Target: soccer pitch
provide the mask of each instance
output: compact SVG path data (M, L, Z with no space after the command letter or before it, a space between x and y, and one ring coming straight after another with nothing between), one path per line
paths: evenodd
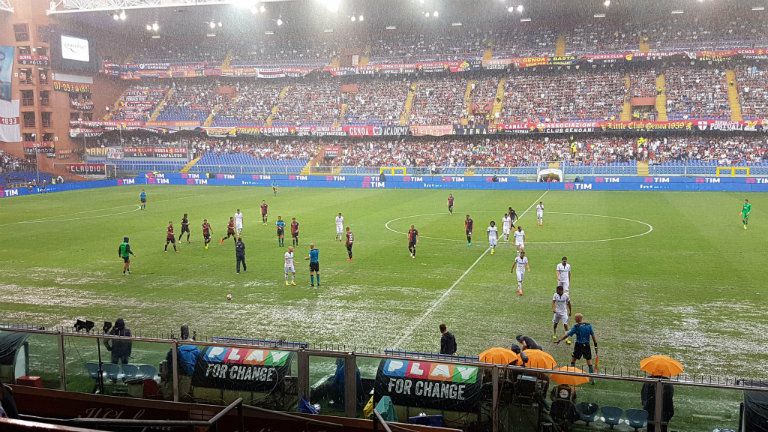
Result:
M742 229L739 213L745 195L732 193L558 192L359 190L282 188L276 197L268 188L147 186L148 209L138 210L138 186L21 197L0 201L0 312L3 322L69 327L77 317L100 321L123 317L135 334L170 334L186 322L200 335L299 340L316 345L341 344L378 350L393 347L423 351L439 350L438 324L444 321L456 336L460 354L473 355L491 346L509 346L518 333L532 335L563 365L570 359L571 346L552 344L551 301L555 286L555 266L565 254L573 267L571 294L574 313L582 312L595 329L603 367L635 371L639 359L660 352L682 360L687 373L768 379L764 361L768 348L764 274L767 196L750 195L754 208L749 229ZM515 208L528 238L526 249L532 270L526 274L524 297L515 296L515 277L510 271L515 248L501 241L495 254L488 253L485 229L491 219L499 225L506 208ZM288 222L295 216L300 224L300 244L296 252L297 287L283 285L283 252L277 245L274 223L279 214ZM226 233L226 222L238 207L243 211L248 272L236 274L233 240L220 245L217 240ZM166 225L172 220L178 237L182 213L190 214L192 242L179 241L179 252L163 252ZM348 262L344 244L335 240L334 216L341 211L356 237L353 262ZM310 289L307 256L309 242L315 242L320 251L322 287ZM131 275L123 277L116 247L128 235L135 254ZM413 223L421 234L416 259L409 257L405 233ZM473 247L465 245L463 221L467 213L476 221ZM204 217L212 224L214 242L204 251L200 226ZM546 210L544 228L537 228L533 204L543 200ZM258 207L263 199L270 204L269 224L262 225ZM455 215L447 214L446 199L450 191L456 198Z

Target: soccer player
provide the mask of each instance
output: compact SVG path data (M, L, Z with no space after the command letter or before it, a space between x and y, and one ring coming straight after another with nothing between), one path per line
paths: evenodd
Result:
M238 208L234 216L236 231L237 236L240 237L243 229L243 215L240 210Z
M497 228L494 221L490 221L490 225L487 229L487 233L489 245L491 252L492 256L495 252L495 250L498 241L498 237Z
M590 336L595 347L595 353L597 354L598 345L591 324L587 323L583 323L583 316L580 312L574 315L576 323L564 336L558 339L555 343L557 343L576 334L576 341L571 360L571 366L575 366L576 360L584 357L588 366L589 373L594 373L592 362L592 356L590 344Z
M278 190L278 186L276 182L274 180L271 185L273 193L273 196L277 196Z
M291 225L291 229L292 241L293 246L298 246L299 240L299 224L294 216L292 219Z
M354 240L354 234L352 233L351 229L348 225L346 228L346 247L348 255L348 262L351 262L353 254L352 251Z
M520 252L524 251L525 243L525 233L522 228L522 226L518 225L517 229L514 233L515 245L518 252Z
M130 256L134 255L129 244L129 237L124 237L123 242L119 246L118 251L118 255L124 260L123 274L130 274Z
M467 241L467 247L470 247L472 243L473 219L467 214L465 220L464 225L465 223L465 233Z
M566 294L569 294L569 290L571 278L571 265L567 261L567 257L563 256L561 262L557 264L556 269L556 274L557 282L558 286L562 286Z
M145 210L146 209L147 195L144 189L142 189L142 190L139 197L140 201L140 208L141 210Z
M281 216L278 216L276 223L278 242L279 247L284 247L284 236L285 222L283 221Z
M523 293L523 284L525 273L526 271L530 271L530 268L528 259L525 255L525 251L521 251L519 255L516 257L512 267L512 272L516 272L517 280L517 295L522 297Z
M541 227L543 226L544 208L543 202L540 201L535 207L536 211L537 221L538 226Z
M454 200L453 194L449 193L448 200L447 199L448 206L448 210L450 214L453 214Z
M176 241L174 231L174 229L171 221L169 221L169 224L167 228L167 233L166 242L165 246L164 251L167 252L167 247L169 243L173 243L173 248L175 252L178 252L176 245Z
M304 259L310 261L309 265L310 273L311 287L315 287L315 274L317 277L317 287L320 287L320 277L319 254L319 250L315 248L315 244L310 244L310 250L309 255Z
M408 237L408 249L412 258L415 258L416 254L416 246L418 239L418 234L419 236L418 230L416 230L414 225L411 225L407 235Z
M572 312L570 299L567 293L564 293L564 290L562 286L557 286L556 292L553 296L552 304L553 318L553 334L552 338L553 342L558 341L557 332L557 327L560 322L562 323L566 334L568 331L568 326L569 316ZM566 339L566 344L571 344L571 339Z
M263 225L267 225L268 213L268 205L264 199L260 205L261 214Z
M289 274L291 278L290 285L296 286L295 279L294 252L293 247L288 247L287 251L284 255L284 271L285 285L288 286L289 284Z
M234 218L230 216L229 221L227 227L227 232L226 237L224 237L220 240L220 244L222 244L223 246L224 241L230 238L230 237L234 237L233 238L236 243L237 237L235 231L235 225Z
M508 213L505 213L505 214L502 220L502 231L505 243L506 242L508 242L511 231L512 224L512 220Z
M748 199L745 199L741 212L743 227L746 231L749 220L749 216L751 212L752 206Z
M344 228L344 217L343 217L341 212L339 212L335 219L336 229L336 240L341 241L342 241L343 234Z
M204 241L204 249L208 251L210 240L211 242L211 227L206 218L203 220L202 229Z
M179 236L178 238L179 242L183 236L183 235L186 231L187 237L187 243L190 243L190 233L188 215L187 213L184 213L183 217L181 221L181 231Z
M508 208L508 213L511 220L511 226L514 230L515 226L515 222L517 222L518 218L516 211L511 207Z

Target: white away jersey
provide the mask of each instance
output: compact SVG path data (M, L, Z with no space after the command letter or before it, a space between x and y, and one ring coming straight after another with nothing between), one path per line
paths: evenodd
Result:
M344 220L343 216L337 216L335 219L336 226L343 226L344 224Z
M237 225L242 225L243 221L243 214L241 213L236 213L234 216L235 221Z
M566 292L561 295L555 293L553 297L553 301L555 302L555 313L562 315L566 315L568 310L567 309L567 304L569 301L569 296Z
M515 231L514 233L515 243L518 244L523 244L524 242L525 234L524 230L519 230L521 231Z
M285 267L293 267L294 265L294 253L292 252L285 252L284 257Z
M520 273L524 273L526 271L526 267L528 264L528 258L526 257L520 258L522 257L518 256L515 258L516 266L516 271Z
M537 215L543 215L544 209L544 208L543 204L537 204L536 207L536 211Z
M568 282L569 280L569 275L571 271L571 266L568 262L564 267L562 263L562 262L557 264L556 270L558 274L558 281L561 282Z
M496 239L497 237L497 232L498 230L496 226L489 226L487 229L488 238L491 239Z
M512 223L511 219L509 216L505 216L502 220L502 225L504 230L508 231L511 227L511 223Z

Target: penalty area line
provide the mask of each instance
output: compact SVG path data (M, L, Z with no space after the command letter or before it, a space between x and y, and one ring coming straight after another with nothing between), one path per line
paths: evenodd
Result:
M470 267L466 269L440 297L419 317L408 326L404 334L399 337L394 344L393 348L400 348L401 344L410 340L414 332L424 321L428 317L449 297L452 292L458 285L490 251L490 246L476 259ZM540 196L518 217L518 221L530 211L549 191L548 189Z

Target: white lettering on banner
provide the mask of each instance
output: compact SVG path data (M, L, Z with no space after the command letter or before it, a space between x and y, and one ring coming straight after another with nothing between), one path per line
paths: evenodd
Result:
M308 180L308 176L304 176L300 175L295 177L295 180L303 181L307 181Z
M232 174L223 174L222 173L221 178L226 179L235 179L235 176Z
M454 182L464 182L464 177L451 177L451 181Z
M670 178L666 177L654 177L653 179L654 183L668 183L670 182Z
M720 180L722 179L716 178L705 178L705 182L708 183L720 183Z
M188 178L195 179L200 178L199 174L186 174L186 178Z
M423 375L425 370L421 369L421 364L418 362L412 362L410 368L410 374L415 375Z
M168 179L162 178L158 178L156 179L155 180L156 184L170 184L170 180Z
M370 184L370 188L385 188L385 182L372 181Z
M477 368L473 366L472 367L462 366L457 365L456 367L456 371L458 371L462 378L462 379L467 380L472 377L473 374L477 373Z
M389 369L388 367L388 372L392 372L398 370L402 368L404 364L402 361L396 360L390 360L388 363Z
M349 127L348 130L348 135L351 136L367 136L369 135L368 130L368 128L364 127Z
M607 177L605 179L604 177L604 182L609 183L619 183L620 181L620 179L616 177L611 178Z
M265 358L265 352L262 350L254 350L246 357L245 361L254 361L263 362Z
M19 193L18 189L8 189L4 190L4 196L7 197L18 196L19 194Z
M466 388L466 384L461 384L432 381L413 381L409 379L398 378L396 379L390 379L387 385L387 392L391 394L396 394L409 396L413 395L421 397L426 397L438 399L461 400L465 400L464 392Z
M443 364L437 364L433 369L430 374L431 377L440 377L440 376L449 378L453 376L452 375L448 366L449 365Z
M342 182L345 181L345 176L333 176L333 180L336 181Z
M135 179L122 179L122 185L131 185L135 184Z
M281 360L285 357L289 355L290 353L286 351L283 352L279 351L273 351L272 354L272 358L274 363L276 364L280 364Z
M239 360L240 360L239 349L237 348L233 348L230 352L226 360L235 362Z
M411 181L414 182L423 182L423 177L411 177Z
M508 178L506 177L501 177L497 178L498 182L502 183L506 183L508 182Z
M232 365L229 370L229 378L234 380L245 381L259 381L266 382L275 380L276 368L268 367L249 366L241 365Z
M208 364L205 375L207 377L222 378L226 378L226 373L229 365L215 364Z
M577 190L591 190L592 188L592 184L588 183L575 183L574 185L574 189Z
M208 184L208 180L206 179L195 179L194 183L197 185L206 185Z
M757 184L768 184L768 179L764 178L758 178L754 179Z

